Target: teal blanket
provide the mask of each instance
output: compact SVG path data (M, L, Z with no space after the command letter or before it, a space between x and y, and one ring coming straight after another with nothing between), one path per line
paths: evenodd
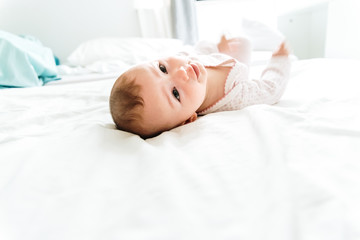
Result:
M22 37L0 30L0 88L19 87L26 87L41 86L48 82L60 79L57 72L54 56L50 48L45 47L36 39L32 37Z

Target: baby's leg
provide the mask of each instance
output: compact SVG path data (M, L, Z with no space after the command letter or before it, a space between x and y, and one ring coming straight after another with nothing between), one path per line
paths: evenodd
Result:
M244 37L239 37L227 39L223 34L220 41L217 45L219 52L226 54L230 56L247 65L251 64L250 63L251 53L251 45L250 40Z

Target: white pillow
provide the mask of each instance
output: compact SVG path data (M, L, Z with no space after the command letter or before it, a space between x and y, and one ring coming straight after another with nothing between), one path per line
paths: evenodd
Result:
M277 49L277 48L284 39L284 35L279 31L270 27L264 23L257 21L244 18L242 22L242 26L244 34L248 37L252 44L252 49L256 51L273 51Z
M128 65L136 64L140 62L156 58L162 55L175 53L181 50L183 44L181 40L175 39L170 39L130 38L101 38L99 39L94 39L83 43L73 51L67 60L68 60L69 65L76 66L87 66L100 61L104 62L113 61L121 61Z

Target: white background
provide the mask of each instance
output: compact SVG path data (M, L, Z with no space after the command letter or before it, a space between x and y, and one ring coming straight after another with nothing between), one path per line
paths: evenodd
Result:
M34 0L30 1L24 0L0 0L0 29L17 34L28 34L33 35L40 39L45 45L50 47L63 60L83 41L98 37L141 37L141 31L137 11L134 6L134 0L105 0L101 1L95 0ZM246 0L221 0L226 11L218 11L207 19L202 21L213 21L213 24L208 24L206 29L200 27L200 33L206 36L205 32L210 32L214 35L222 31L232 31L237 25L228 25L223 29L219 29L219 22L228 21L233 15L236 24L242 15L250 16L256 19L265 20L269 25L276 26L278 16L296 17L297 21L290 24L286 21L287 29L293 30L286 33L287 37L293 39L292 44L303 58L319 56L349 58L360 58L360 30L358 26L360 22L360 16L356 13L360 12L360 5L359 0ZM304 15L303 11L324 2L330 2L326 12L326 18L312 18L312 14ZM314 24L319 29L299 37L297 35ZM244 6L257 6L255 7L243 7L234 11L228 11L233 3L240 3Z

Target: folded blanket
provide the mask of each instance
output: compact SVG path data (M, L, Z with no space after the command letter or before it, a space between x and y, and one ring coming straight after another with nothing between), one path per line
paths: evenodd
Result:
M0 88L19 87L26 87L41 86L50 81L58 80L56 66L54 56L50 48L45 47L36 39L32 37L22 37L0 30Z

